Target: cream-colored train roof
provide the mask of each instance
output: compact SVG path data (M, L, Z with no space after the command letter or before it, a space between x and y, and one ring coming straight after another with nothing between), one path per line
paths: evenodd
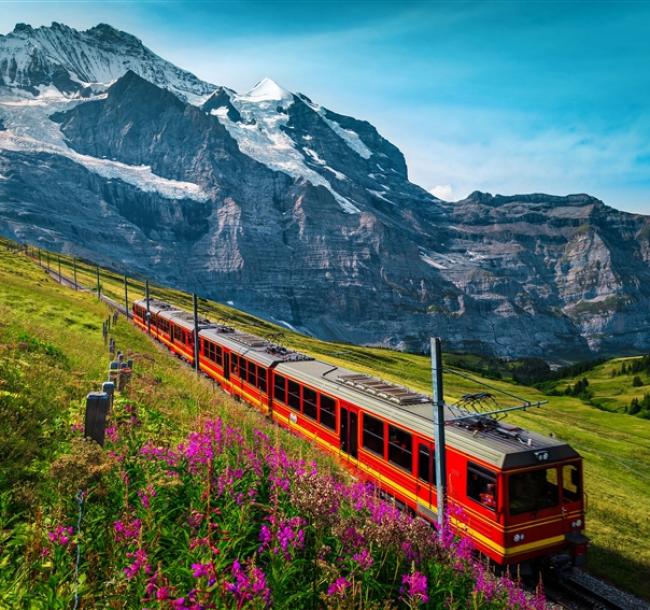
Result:
M512 426L508 426L488 420L485 429L463 427L453 422L458 413L446 407L446 444L501 468L511 468L537 465L579 456L566 442ZM321 391L337 397L370 413L392 421L430 439L434 438L434 409L432 401L398 405L385 398L373 395L342 382L343 377L358 375L354 371L315 360L314 361L281 363L276 368L276 373L291 377Z

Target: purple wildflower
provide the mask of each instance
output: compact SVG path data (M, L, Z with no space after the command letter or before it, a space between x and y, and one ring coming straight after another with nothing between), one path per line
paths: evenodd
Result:
M333 597L331 596L342 597L345 593L345 592L352 584L344 577L338 577L333 583L329 585L327 593L328 596Z
M428 602L428 585L426 576L418 571L414 571L410 574L406 574L402 576L402 586L401 590L402 596L411 602L422 603L424 604Z
M67 527L59 525L53 530L48 533L48 537L51 542L65 547L69 544L71 536L72 536L74 531L72 527Z

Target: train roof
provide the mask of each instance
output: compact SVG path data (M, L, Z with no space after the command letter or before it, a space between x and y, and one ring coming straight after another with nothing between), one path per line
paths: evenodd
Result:
M182 311L174 306L166 302L156 299L149 299L149 310L151 314L159 314L162 312L172 312L179 313ZM147 308L147 299L142 299L133 303L142 307Z
M292 377L324 392L335 395L367 412L392 421L433 440L434 430L434 408L431 398L402 387L343 368L318 361L283 362L276 367L276 372ZM518 468L578 457L577 453L565 442L516 427L477 414L475 418L455 422L459 415L458 409L445 408L445 431L447 444L503 469Z
M200 332L201 337L215 342L235 353L263 366L267 367L280 362L314 360L310 357L291 350L254 335L238 331L228 327L216 327Z

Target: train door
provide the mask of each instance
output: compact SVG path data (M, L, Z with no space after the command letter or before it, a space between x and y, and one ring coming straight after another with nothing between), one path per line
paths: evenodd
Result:
M357 445L358 431L358 416L356 412L351 411L347 408L341 406L340 411L340 434L341 450L354 458L357 458L358 449Z
M230 353L225 351L224 350L223 357L223 363L224 376L225 380L229 380L230 378Z

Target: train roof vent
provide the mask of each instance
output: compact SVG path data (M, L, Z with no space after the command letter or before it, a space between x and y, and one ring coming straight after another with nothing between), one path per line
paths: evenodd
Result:
M271 343L267 345L266 351L271 355L286 362L309 361L313 360L313 358L304 354L297 352L291 350L282 346Z
M254 335L247 333L238 333L234 338L236 341L245 345L252 348L264 348L268 346L268 341Z
M235 332L234 328L226 325L220 324L216 324L218 325L215 325L214 329L217 333L228 334L233 333Z
M149 301L150 306L154 306L157 307L162 310L172 310L176 309L176 307L167 302L152 298L150 298Z
M409 405L426 403L431 402L431 399L425 395L417 393L407 388L365 375L361 374L350 374L338 377L338 381L343 384L354 388L379 398L401 405Z
M192 313L186 312L182 312L175 316L187 322L194 323L194 317ZM199 317L198 320L199 325L203 325L203 326L213 324L207 318Z

